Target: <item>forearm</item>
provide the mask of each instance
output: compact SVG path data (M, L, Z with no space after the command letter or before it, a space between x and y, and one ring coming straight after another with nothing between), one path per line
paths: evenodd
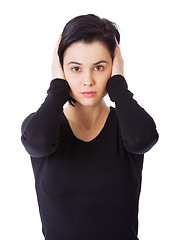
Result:
M41 107L24 122L22 126L22 141L26 149L31 156L36 157L41 157L50 154L55 151L58 145L59 134L60 128L60 115L63 110L63 106L69 98L69 87L68 83L64 80L60 79L56 79L51 82L47 97Z
M111 100L115 102L116 106L116 110L119 122L121 133L122 139L124 143L125 148L130 152L138 154L143 154L149 150L156 143L158 139L158 135L155 124L153 120L149 114L133 99L133 94L129 90L126 82L123 76L119 75L116 75L109 79L107 86L107 90Z

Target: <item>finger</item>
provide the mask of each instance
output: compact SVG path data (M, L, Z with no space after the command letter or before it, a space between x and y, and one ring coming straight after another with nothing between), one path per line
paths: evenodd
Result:
M116 46L119 46L116 36L115 38Z
M120 53L120 48L117 40L115 36L116 47L115 48L114 56L115 58L118 53L119 51Z
M122 57L122 56L121 52L120 47L116 38L115 36L116 45L115 54L116 55L118 55L121 59Z
M62 34L60 34L57 44L59 45L60 42L62 38Z
M59 52L58 51L59 45L61 41L62 37L62 34L60 34L59 38L55 47L54 52L55 53Z

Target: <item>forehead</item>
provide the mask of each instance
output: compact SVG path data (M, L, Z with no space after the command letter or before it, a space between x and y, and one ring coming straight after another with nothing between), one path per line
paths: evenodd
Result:
M110 61L111 59L110 53L109 53L108 49L104 43L97 41L95 41L91 43L86 43L82 41L80 41L70 45L65 51L63 61L64 59L64 64L66 64L71 61L74 61L79 62L83 64L91 64L97 62L98 62L101 60Z

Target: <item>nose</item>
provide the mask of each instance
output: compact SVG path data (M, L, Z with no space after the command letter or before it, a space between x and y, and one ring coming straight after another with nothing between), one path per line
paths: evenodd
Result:
M94 84L94 79L92 73L89 71L85 72L85 73L83 77L83 85L86 86L93 86Z

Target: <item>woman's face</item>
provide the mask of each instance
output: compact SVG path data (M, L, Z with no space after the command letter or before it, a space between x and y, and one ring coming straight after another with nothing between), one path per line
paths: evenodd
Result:
M103 98L106 94L106 87L108 79L111 77L112 69L112 59L108 50L106 46L102 42L97 41L90 43L85 43L81 41L72 44L66 49L64 54L63 61L63 66L65 77L70 87L70 94L77 102L77 103L81 104L85 106L92 106L99 103Z

